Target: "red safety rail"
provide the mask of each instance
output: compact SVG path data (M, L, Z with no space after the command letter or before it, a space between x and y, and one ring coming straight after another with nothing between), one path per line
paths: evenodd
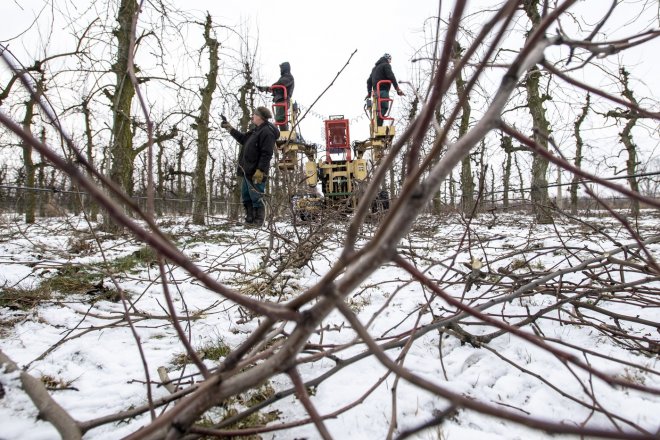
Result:
M381 98L380 91L381 85L388 84L392 85L390 80L380 80L376 85L376 94L377 108L378 116L383 120L394 120L394 118L382 114L381 109L381 103L384 102L389 102L389 103L393 102L393 98ZM388 108L388 114L391 110L391 104Z
M347 161L351 160L349 120L342 117L332 118L325 121L326 147L326 162L332 162L330 154L344 154Z
M282 85L273 85L271 88L272 90L277 89L282 89L284 98L282 102L273 103L272 107L274 116L275 114L276 116L278 107L282 107L284 111L284 120L278 122L276 118L274 118L276 126L283 126L288 124L288 101L289 103L286 87Z

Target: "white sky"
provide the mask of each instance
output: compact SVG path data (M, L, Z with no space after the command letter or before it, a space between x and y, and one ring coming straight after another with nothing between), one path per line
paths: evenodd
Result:
M368 124L363 112L363 99L366 94L366 79L375 61L386 51L393 56L393 69L399 81L411 80L413 73L412 59L425 41L423 28L430 29L438 7L438 1L419 1L407 2L399 0L361 1L338 0L331 2L296 0L281 2L258 0L172 0L173 6L201 18L209 10L216 24L248 30L254 45L258 39L257 55L258 73L266 86L279 78L279 63L289 61L297 84L293 98L306 110L332 81L353 52L357 51L349 64L330 90L321 98L300 128L301 133L312 142L322 143L323 118L339 114L351 119L351 140L362 140L367 136ZM636 93L640 96L650 96L656 104L660 96L660 76L652 74L659 69L653 54L660 52L660 40L656 40L641 47L607 59L613 64L625 57L625 64L631 71ZM15 36L32 21L37 11L54 0L5 0L0 2L0 16L11 17L0 30L0 41ZM639 27L648 26L658 27L658 23L640 23L637 4L633 7L621 7L608 25L607 34L611 39L632 35ZM608 9L610 2L590 0L576 3L573 11L582 13L586 8L594 17L588 23L595 23ZM637 131L638 142L649 150L657 149L657 125L649 120L650 129ZM22 44L28 52L39 44L36 38L47 39L49 37L31 34L20 42L11 42L14 51ZM482 10L495 2L484 0L474 0L468 3L471 10ZM612 79L588 77L586 81L599 86L612 86ZM577 38L585 36L570 31L574 24L565 18L561 25ZM453 1L443 1L442 15L446 18L453 6ZM402 99L394 102L394 113L404 105ZM473 17L471 21L489 18L490 13ZM72 10L71 3L61 0L57 4L65 3ZM404 85L402 89L410 95L410 88ZM164 101L164 97L158 95L155 102ZM496 72L495 87L501 72ZM527 26L525 20L517 26ZM56 32L66 31L56 26ZM269 102L268 95L264 94L265 102ZM602 127L602 119L596 122Z

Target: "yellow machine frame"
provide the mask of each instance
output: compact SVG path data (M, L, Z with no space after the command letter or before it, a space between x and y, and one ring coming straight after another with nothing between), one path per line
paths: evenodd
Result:
M287 106L288 130L281 130L277 145L279 161L277 166L282 170L296 171L299 158L303 155L307 160L304 164L303 170L306 184L311 191L321 181L323 197L312 191L297 197L293 208L304 218L308 218L319 210L319 206L343 204L344 208L353 209L358 203L357 187L369 178L368 165L365 153L369 151L373 165L377 166L383 156L391 145L395 135L394 118L381 114L381 109L384 101L392 102L391 98L380 98L381 80L364 109L370 119L370 135L367 140L354 142L351 149L348 121L341 116L332 116L325 121L326 131L326 153L324 158L320 158L316 162L316 145L310 145L301 140L296 132L299 110L296 104ZM382 125L378 125L378 119L382 119Z

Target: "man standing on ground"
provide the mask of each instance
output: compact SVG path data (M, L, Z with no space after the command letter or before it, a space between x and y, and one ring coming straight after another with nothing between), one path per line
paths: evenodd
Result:
M221 123L222 128L228 130L232 137L241 144L238 161L237 174L242 177L241 192L241 200L246 211L245 224L259 226L263 225L265 217L265 206L262 199L265 192L266 182L276 140L279 136L279 130L268 120L272 118L272 112L267 107L258 107L254 112L252 118L255 128L243 133L232 127L230 123L225 120Z

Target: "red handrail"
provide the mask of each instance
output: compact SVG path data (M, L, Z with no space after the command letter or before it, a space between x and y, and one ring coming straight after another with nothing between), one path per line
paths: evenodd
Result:
M275 126L283 126L288 124L288 108L289 104L288 103L288 99L287 90L285 86L281 85L273 85L270 90L282 89L284 98L283 102L274 103L272 104L273 114L276 115L277 113L276 107L283 107L284 111L284 121L278 121L275 117Z
M381 102L393 102L393 98L382 98L380 95L380 89L382 85L386 83L391 85L392 81L388 80L380 80L376 85L375 92L376 94L375 99L377 102L377 111L378 115L383 121L388 120L394 120L394 118L382 114L381 109ZM391 110L392 106L388 106L388 115Z

